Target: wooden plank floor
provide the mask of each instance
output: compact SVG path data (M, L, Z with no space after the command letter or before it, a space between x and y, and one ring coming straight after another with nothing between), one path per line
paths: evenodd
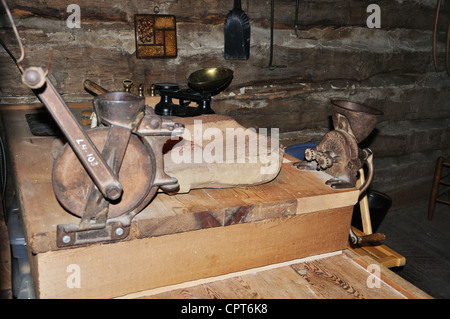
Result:
M407 258L405 266L397 268L391 268L394 272L433 297L436 298L450 298L450 207L442 204L437 204L433 219L431 221L427 219L428 207L428 202L424 202L417 205L396 210L389 211L378 231L386 234L386 239L385 244Z
M232 274L226 277L222 276L166 287L158 288L129 295L123 298L177 299L315 299L385 299L430 298L430 296L424 293L384 267L380 268L381 277L377 289L373 289L368 284L370 273L366 268L375 261L367 256L361 258L349 250L325 254L306 258L289 263L285 263L254 269Z

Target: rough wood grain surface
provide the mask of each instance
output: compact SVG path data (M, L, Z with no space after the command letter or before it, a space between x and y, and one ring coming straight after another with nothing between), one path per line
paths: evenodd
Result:
M212 299L312 299L426 299L431 297L397 276L386 268L381 268L381 274L379 278L379 287L375 288L368 287L367 282L371 274L368 270L368 262L375 265L373 260L366 259L362 261L349 251L345 251L340 254L324 254L328 256L316 256L302 260L294 261L289 264L271 268L237 273L227 278L213 278L197 283L188 283L152 291L146 291L131 295L130 298L173 299L193 299L197 298Z
M37 295L41 298L108 298L121 296L140 291L249 269L309 256L345 249L348 236L348 227L351 217L351 206L332 210L268 219L257 222L241 223L225 227L212 227L191 231L186 231L163 236L147 237L137 240L128 240L106 245L97 245L39 253L30 257ZM67 285L71 273L67 270L70 265L79 266L80 288L74 289Z

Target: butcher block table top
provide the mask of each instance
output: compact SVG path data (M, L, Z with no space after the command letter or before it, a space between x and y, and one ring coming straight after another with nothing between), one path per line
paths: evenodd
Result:
M152 202L132 220L129 237L114 243L100 243L72 248L59 248L56 244L56 227L61 224L79 223L79 218L68 213L59 204L52 189L51 176L53 160L62 144L61 139L56 137L42 137L32 135L25 119L26 114L45 111L41 106L2 107L1 112L15 193L24 230L37 297L46 298L239 298L427 298L428 296L380 265L381 273L381 288L371 288L366 285L371 274L368 266L377 262L367 256L359 257L346 249L353 207L357 202L359 193L356 189L334 190L324 184L331 177L322 172L297 170L286 157L278 176L271 182L256 186L225 189L192 189L188 194L170 195L158 193ZM81 283L77 290L68 286L67 267L77 265L81 272ZM71 105L72 112L80 119L82 110L90 109L90 105Z

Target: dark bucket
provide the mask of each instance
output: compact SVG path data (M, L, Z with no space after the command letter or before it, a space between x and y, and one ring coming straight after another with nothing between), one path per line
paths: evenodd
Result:
M306 143L295 144L285 148L285 153L286 153L302 161L305 161L304 153L307 148L313 148L319 144L320 143L314 142L308 142Z
M381 224L389 210L392 204L392 201L390 197L383 193L375 191L367 191L368 202L372 227L372 231L375 233ZM354 207L351 225L362 231L361 212L359 202Z

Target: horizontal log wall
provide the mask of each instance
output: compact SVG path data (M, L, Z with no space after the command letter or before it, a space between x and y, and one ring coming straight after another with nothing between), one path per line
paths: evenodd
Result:
M251 29L250 59L246 61L231 61L223 59L223 24L233 5L233 1L175 0L161 2L125 1L75 1L81 7L81 28L68 28L66 24L68 1L57 0L37 1L16 0L9 3L26 49L25 66L48 64L49 48L53 49L50 77L67 102L87 102L93 97L83 90L82 81L89 79L110 90L122 90L122 79L131 78L136 84L143 83L147 89L153 82L177 82L184 88L189 74L203 67L222 66L234 69L234 79L228 89L213 98L212 107L218 113L231 115L245 126L257 128L279 128L284 145L319 140L330 128L330 99L346 99L379 108L385 113L373 134L363 143L374 151L375 176L372 188L393 195L395 205L408 204L413 199L427 199L436 159L439 155L450 156L450 80L445 71L445 40L450 2L444 2L439 22L438 49L439 72L435 72L431 54L432 34L436 0L386 0L374 1L381 9L381 29L367 28L367 7L372 1L314 0L300 0L298 37L294 33L295 1L289 0L275 1L274 64L287 66L269 71L270 15L270 0L243 0L242 7L250 19ZM171 59L137 60L135 55L133 14L152 13L156 4L162 14L175 14L177 21L178 57ZM32 93L21 84L18 71L5 52L0 49L1 102L7 104L38 102ZM7 20L2 16L1 38L15 55L19 53Z

